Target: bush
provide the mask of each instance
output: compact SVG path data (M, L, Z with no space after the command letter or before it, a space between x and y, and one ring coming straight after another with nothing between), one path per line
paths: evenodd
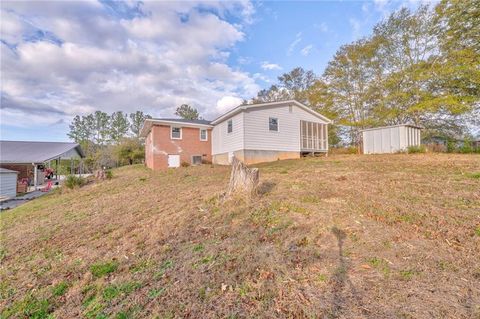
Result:
M462 153L473 153L474 151L472 144L472 143L469 139L465 139L462 146L460 147L459 152Z
M450 153L454 152L456 150L456 146L454 141L450 140L448 140L447 143L447 152Z
M72 175L68 175L66 178L65 182L65 186L70 189L72 189L76 187L80 187L84 185L86 181L85 180L83 177Z
M106 179L110 179L109 180L113 178L113 172L111 170L107 170L106 169L105 174Z
M181 163L181 167L189 167L190 165L190 163L184 161L182 162Z
M407 149L407 153L411 154L414 153L425 153L426 151L426 149L424 145L421 145L417 146L409 146Z

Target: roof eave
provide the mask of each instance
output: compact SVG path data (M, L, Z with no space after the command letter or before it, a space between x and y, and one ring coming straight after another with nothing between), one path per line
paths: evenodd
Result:
M165 120L147 119L146 119L143 126L142 127L140 134L141 137L146 137L150 131L152 126L155 125L177 126L183 127L198 128L204 128L208 129L213 128L213 125L209 124L205 124L189 122L182 122Z

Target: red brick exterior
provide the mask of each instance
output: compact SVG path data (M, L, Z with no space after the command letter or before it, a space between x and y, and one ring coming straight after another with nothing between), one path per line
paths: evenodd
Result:
M200 141L200 128L182 127L182 139L171 139L171 127L162 125L153 125L146 138L145 145L145 160L146 166L154 170L160 170L168 168L168 155L176 154L180 155L180 162L184 162L192 164L192 156L202 156L203 160L211 161L211 129L207 129L207 141Z

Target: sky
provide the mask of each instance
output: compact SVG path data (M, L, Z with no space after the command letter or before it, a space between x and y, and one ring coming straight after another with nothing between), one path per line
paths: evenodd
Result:
M0 6L0 50L1 74L0 140L68 141L69 124L75 115L84 115L100 110L109 113L116 111L132 112L140 110L155 117L173 117L177 107L185 103L197 108L204 119L212 119L252 97L260 90L275 84L278 76L298 66L320 75L340 46L369 35L374 25L402 6L414 8L420 4L414 0L394 1L274 1L252 2L246 0L213 2L209 1L100 1L87 0L83 1L1 1Z

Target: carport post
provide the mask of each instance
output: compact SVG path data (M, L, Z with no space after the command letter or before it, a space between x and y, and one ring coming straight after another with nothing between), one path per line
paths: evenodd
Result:
M34 190L37 190L37 185L38 181L37 178L38 180L37 173L37 165L34 163L31 164L34 166Z

